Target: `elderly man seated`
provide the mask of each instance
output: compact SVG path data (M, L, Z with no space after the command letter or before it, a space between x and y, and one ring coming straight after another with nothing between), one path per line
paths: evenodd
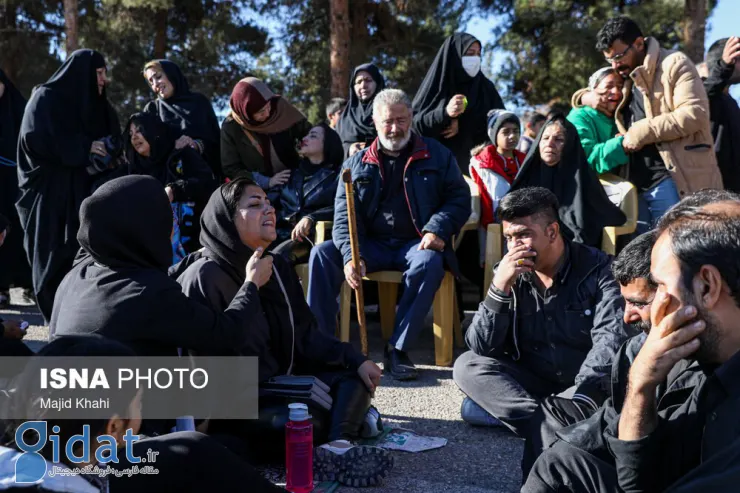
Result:
M501 200L498 211L509 250L495 269L493 281L466 334L466 340L471 350L460 356L455 364L453 376L456 383L467 396L462 407L462 419L474 425L504 425L520 435L526 433L531 417L544 397L562 392L575 384L574 403L593 413L607 397L610 365L617 350L628 337L622 322L623 303L618 285L610 271L610 257L599 250L565 239L561 233L558 214L558 201L553 193L542 187L530 187L510 192Z
M312 250L309 265L308 302L322 330L331 333L335 331L338 308L337 297L343 281L356 289L365 273L384 270L403 271L404 291L398 307L393 335L385 349L385 371L401 381L416 378L417 372L407 353L422 328L425 317L432 305L435 294L444 276L445 266L457 273L457 265L452 246L452 238L462 227L471 213L469 189L451 152L435 140L411 134L412 115L410 99L401 90L387 89L377 95L373 104L374 124L379 135L370 146L355 154L344 163L344 168L350 169L354 185L357 225L362 272L357 272L352 264L345 191L342 183L337 190L332 242L325 242Z

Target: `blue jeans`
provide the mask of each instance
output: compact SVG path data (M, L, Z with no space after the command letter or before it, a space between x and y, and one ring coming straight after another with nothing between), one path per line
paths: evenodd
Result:
M679 193L672 178L668 177L650 189L639 194L638 203L638 216L637 233L641 234L646 232L653 228L668 209L680 201Z
M425 318L433 303L434 298L445 274L443 256L441 252L430 250L418 250L419 239L408 242L384 241L365 239L363 243L363 258L365 262L367 273L385 270L403 271L403 283L405 288L397 309L393 335L389 343L400 350L406 350L416 339L423 327ZM341 286L345 279L343 257L331 240L318 245L311 250L309 262L309 281L307 301L316 318L320 330L328 334L334 334L339 307L337 299Z

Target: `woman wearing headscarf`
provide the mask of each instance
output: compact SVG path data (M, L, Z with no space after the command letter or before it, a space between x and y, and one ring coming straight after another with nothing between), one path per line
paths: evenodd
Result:
M288 182L292 170L296 169L300 160L296 147L298 143L309 131L311 126L304 115L295 107L279 95L273 93L262 80L252 77L246 77L238 82L234 88L230 100L230 113L223 123L221 130L221 151L224 174L230 179L245 177L252 179L270 194L271 198L276 199L279 192L278 188Z
M93 177L116 165L116 154L120 149L120 129L117 116L106 96L106 64L102 54L88 49L74 51L49 80L34 91L26 107L21 126L18 145L18 175L21 194L16 206L25 235L24 244L32 269L34 291L39 308L46 320L50 319L57 287L71 267L79 246L76 237L79 226L79 211L81 203L91 192Z
M413 101L414 127L420 135L437 139L454 153L463 174L467 175L471 149L487 140L487 113L493 109L504 109L504 105L493 83L484 76L480 69L481 63L481 42L468 33L457 33L445 40L424 79Z
M81 223L77 237L82 249L73 269L66 276L60 286L50 323L51 339L71 335L97 334L127 344L140 356L176 356L179 348L215 353L231 350L235 347L249 347L254 341L248 329L255 314L254 305L249 302L259 296L258 287L263 281L260 273L268 266L253 263L230 299L218 311L190 300L183 294L178 284L167 275L172 258L170 239L172 229L172 209L160 182L152 177L133 175L115 179L104 184L83 202L80 212Z
M298 167L291 175L289 182L283 187L276 207L278 211L277 239L272 250L275 254L285 255L292 265L308 261L311 245L310 238L318 221L331 221L334 214L334 201L339 177L339 173L343 160L343 150L339 135L324 122L313 128L301 142L299 149L301 157Z
M537 137L511 187L511 191L536 186L547 188L556 195L559 203L559 214L563 232L566 238L596 248L600 248L602 231L605 226L621 226L626 220L622 211L609 200L594 170L590 167L575 128L562 114L558 113L550 116Z
M0 251L0 308L6 307L10 300L9 289L11 285L24 288L24 296L31 301L33 294L30 268L23 246L23 232L15 205L18 198L17 146L21 123L26 104L26 100L2 70L0 70L0 214L9 219L3 248Z
M137 113L131 116L126 127L128 136L124 144L126 163L117 175L148 175L158 180L170 199L179 233L179 238L173 238L173 263L179 261L184 255L200 248L198 240L200 215L212 192L217 185L210 168L201 155L194 149L186 146L178 149L170 127L153 115L145 113Z
M196 150L203 156L216 178L221 181L223 175L221 168L218 120L209 99L201 93L191 91L187 80L177 64L168 60L154 60L145 64L143 74L157 98L146 105L143 111L156 115L175 130L176 148L190 147Z
M393 465L386 451L373 447L355 447L349 442L358 438L375 389L379 385L380 369L352 346L320 331L304 298L303 290L292 266L281 256L264 258L272 262L272 276L259 290L259 296L251 300L254 316L248 323L251 347L235 346L221 355L257 356L259 364L259 383L263 384L273 377L284 375L311 375L326 383L332 402L329 410L307 401L316 426L314 432L315 442L324 444L314 452L314 471L319 480L336 480L352 486L369 486L377 484ZM222 309L243 282L245 267L257 251L259 256L276 238L274 209L261 188L247 179L241 178L224 185L214 192L202 216L201 242L205 249L188 257L188 266L177 279L188 297L217 311ZM271 396L260 398L260 419L241 422L213 422L209 428L212 433L223 425L225 434L234 431L252 443L260 443L262 454L283 453L284 429L288 411L285 399Z
M368 63L356 67L352 75L349 92L349 101L341 115L338 126L346 158L350 156L367 146L378 136L373 121L373 102L376 95L385 88L385 82L379 69L374 64Z

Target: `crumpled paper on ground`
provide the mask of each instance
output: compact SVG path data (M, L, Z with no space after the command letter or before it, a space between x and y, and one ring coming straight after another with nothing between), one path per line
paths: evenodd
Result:
M390 450L398 450L407 452L416 453L443 447L447 444L447 439L439 437L428 437L417 434L410 430L402 428L395 428L391 430L377 446Z

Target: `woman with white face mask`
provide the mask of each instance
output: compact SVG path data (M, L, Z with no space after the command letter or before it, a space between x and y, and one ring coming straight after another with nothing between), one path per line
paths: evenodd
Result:
M467 175L471 149L487 141L487 113L493 109L504 109L504 105L493 83L485 77L481 71L481 42L468 33L457 33L445 40L414 98L413 105L415 130L421 135L437 139L454 153L462 172Z

